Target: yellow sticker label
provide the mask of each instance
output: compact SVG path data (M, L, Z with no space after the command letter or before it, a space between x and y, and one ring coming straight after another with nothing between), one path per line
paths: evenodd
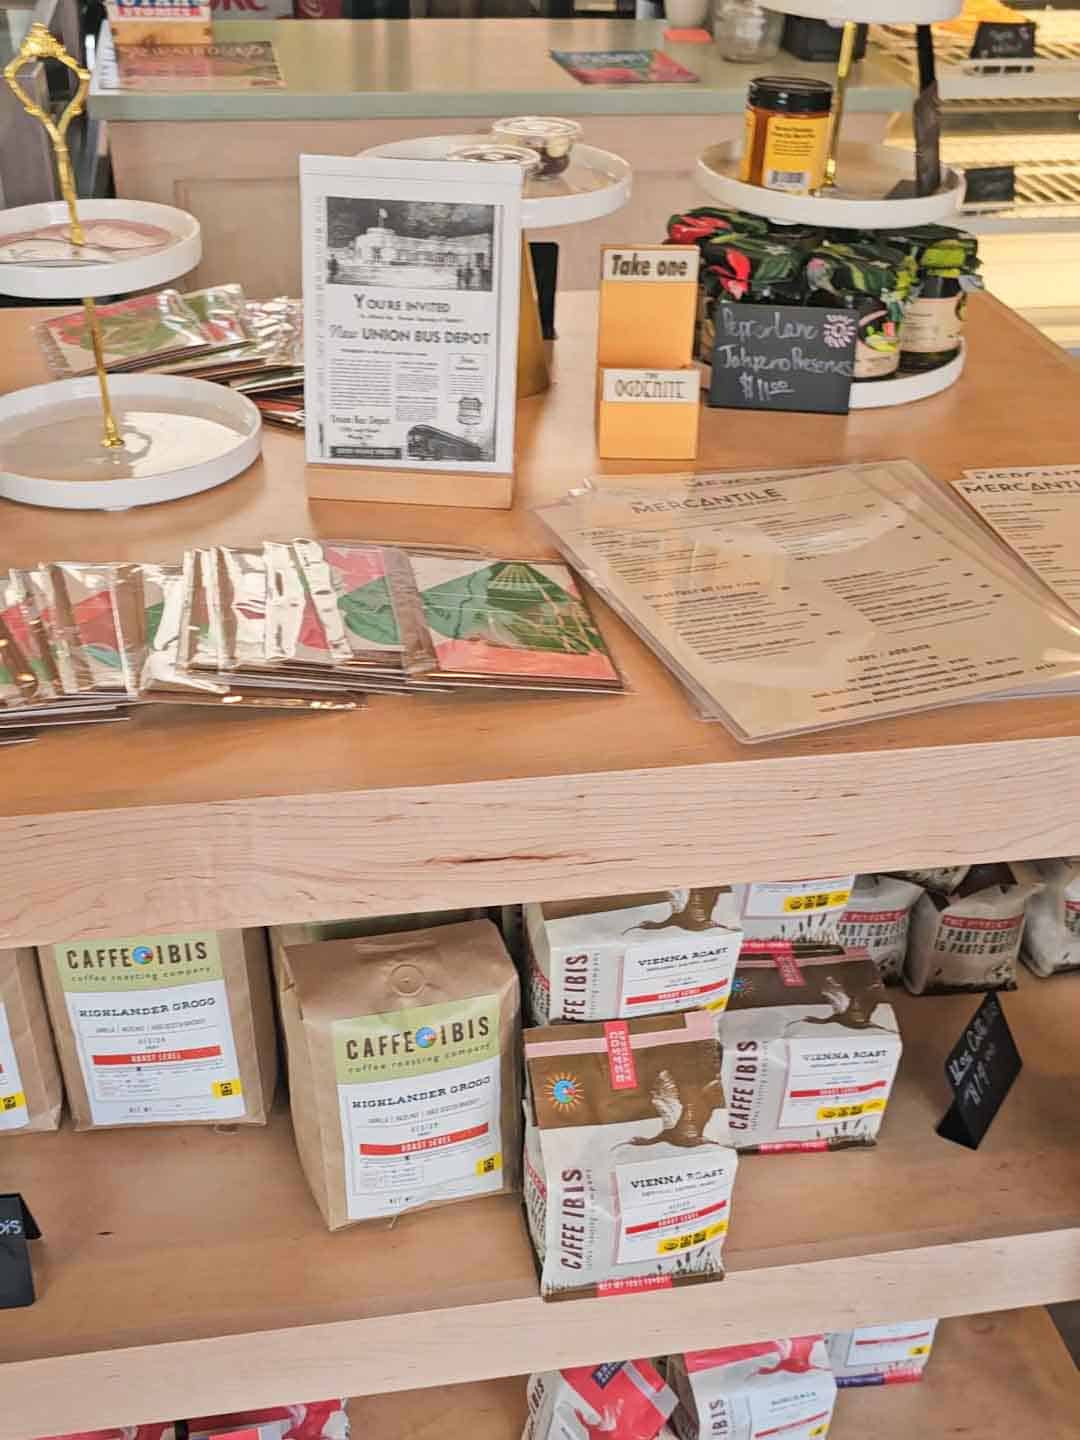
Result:
M701 1245L727 1232L729 1222L725 1220L680 1236L671 1237L660 1241L657 1247L657 1255L669 1255Z
M502 1160L501 1153L496 1153L476 1161L475 1172L478 1177L494 1173L502 1169Z
M929 1345L924 1344L914 1346L909 1349L909 1356L914 1357L922 1356L928 1354L930 1349Z
M824 177L829 120L827 115L811 116L773 114L768 117L762 167L761 183L767 188L804 194L820 185Z
M799 913L840 908L846 905L850 899L850 889L830 892L818 892L784 897L783 910L787 913Z
M884 1111L887 1103L882 1099L874 1099L853 1104L829 1106L818 1109L817 1114L817 1120L835 1120L855 1117L866 1114Z
M828 1422L814 1427L809 1433L811 1437L821 1437L826 1435L828 1431Z
M241 1081L237 1079L225 1081L212 1082L212 1093L215 1098L221 1099L234 1097L242 1093Z
M16 1093L0 1098L0 1111L5 1112L10 1112L17 1109L26 1108L27 1104L24 1092L16 1092Z
M726 994L708 1003L703 1007L707 1010L717 1012L725 1010L728 1002L728 997Z

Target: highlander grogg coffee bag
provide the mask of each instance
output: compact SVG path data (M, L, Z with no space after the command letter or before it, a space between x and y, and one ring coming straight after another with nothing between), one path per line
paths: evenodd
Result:
M487 918L484 909L462 909L455 910L348 918L338 920L293 923L268 927L274 975L278 990L282 988L284 973L284 952L289 947L331 940L360 938L366 936L431 928L438 925L462 923L469 920Z
M525 920L529 945L530 1015L535 1024L567 1020L594 1021L701 1008L719 1011L726 1005L742 936L735 899L729 887L715 887L525 906Z
M1035 974L1045 977L1058 973L1080 969L1080 856L1013 863L1011 867L1020 882L1040 882L1043 888L1028 899L1021 955L1026 964Z
M649 1360L606 1363L530 1375L527 1386L528 1415L522 1440L599 1440L653 1440L664 1431L665 1422L675 1409L676 1398Z
M1014 989L1028 901L1042 888L1042 881L1030 880L1020 883L1009 864L973 865L957 888L947 894L931 889L920 899L913 912L904 981L914 994Z
M285 947L279 999L286 1041L294 1130L300 1161L329 1229L513 1189L520 1174L519 981L496 927L485 920L412 931Z
M846 949L867 951L885 983L900 983L907 951L911 910L923 891L921 886L894 876L866 874L857 876L850 900L840 916L836 928L836 939Z
M0 1134L51 1131L59 1127L62 1104L62 1085L45 1006L34 949L30 948L0 950Z
M254 929L147 935L118 939L72 941L39 949L42 975L74 1125L77 1130L134 1125L197 1124L266 1124L276 1082L277 1052L265 931Z
M756 1152L818 1151L874 1143L889 1099L902 1048L896 1020L875 965L864 952L848 952L842 946L749 941L744 944L736 974L732 999L719 1023L731 1142L737 1149Z
M530 1230L541 1265L541 1292L545 1299L612 1295L722 1278L721 1252L728 1225L737 1158L727 1143L726 1113L714 1016L704 1010L601 1024L561 1025L526 1031L525 1048L528 1090L526 1105L525 1199Z
M830 1426L836 1395L836 1383L830 1369L824 1336L818 1334L697 1352L670 1358L667 1375L679 1399L674 1422L680 1440L764 1440L764 1436L787 1440L824 1440Z
M909 1382L921 1380L931 1352L937 1323L936 1319L923 1319L907 1323L862 1327L848 1331L832 1332L826 1336L829 1358L839 1388L847 1388Z
M794 881L741 884L733 886L739 907L740 921L747 940L784 940L796 942L836 942L839 918L850 900L856 877L850 874L809 878Z

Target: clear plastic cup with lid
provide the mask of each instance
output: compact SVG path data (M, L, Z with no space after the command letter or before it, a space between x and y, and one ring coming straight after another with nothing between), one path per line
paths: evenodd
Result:
M490 142L474 142L452 148L447 155L447 160L495 164L516 164L523 170L526 179L538 172L541 164L540 158L536 152L526 147Z
M535 151L540 158L540 178L546 178L561 174L569 165L574 144L581 138L582 128L578 122L560 117L520 116L498 120L492 127L492 135L498 142L516 146L525 146Z

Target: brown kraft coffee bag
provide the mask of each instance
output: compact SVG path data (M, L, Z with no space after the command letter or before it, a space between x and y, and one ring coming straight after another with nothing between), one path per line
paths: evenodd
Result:
M329 1229L515 1189L520 1167L519 977L495 926L487 920L283 948L279 1000L286 1041L294 1131L301 1164Z
M71 941L38 949L42 975L74 1125L77 1130L138 1125L214 1124L266 1124L276 1082L277 1054L265 931L254 929L140 935L121 939Z
M62 1085L33 948L0 950L0 1135L57 1130L62 1108Z

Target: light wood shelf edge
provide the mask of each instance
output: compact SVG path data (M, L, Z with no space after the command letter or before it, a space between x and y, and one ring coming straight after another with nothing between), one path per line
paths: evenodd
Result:
M0 1440L32 1440L33 1436L148 1421L186 1412L197 1390L199 1407L209 1414L337 1394L376 1394L470 1381L633 1355L663 1353L851 1325L1058 1302L1080 1295L1080 1226L1046 1232L740 1272L729 1276L721 1285L621 1297L616 1305L600 1299L550 1305L535 1298L53 1358L6 1365L0 1372L4 1401L0 1424Z

